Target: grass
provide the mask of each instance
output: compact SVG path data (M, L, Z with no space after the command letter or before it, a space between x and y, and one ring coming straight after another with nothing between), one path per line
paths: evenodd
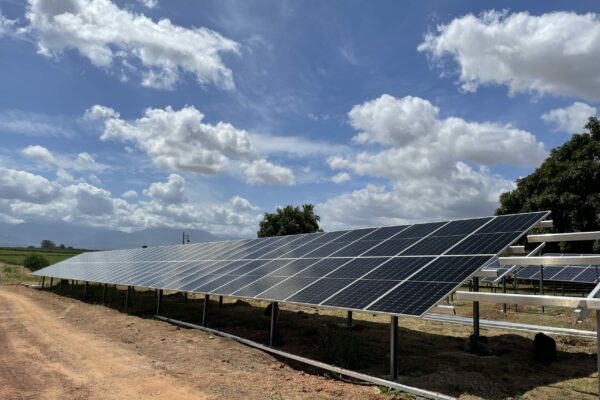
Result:
M48 260L51 265L81 253L81 250L73 249L57 249L21 248L16 248L0 247L0 262L13 265L22 265L25 258L30 254L34 253L43 255Z
M32 275L30 271L24 267L19 265L9 265L0 263L0 283L8 283L31 282L36 282L39 278Z

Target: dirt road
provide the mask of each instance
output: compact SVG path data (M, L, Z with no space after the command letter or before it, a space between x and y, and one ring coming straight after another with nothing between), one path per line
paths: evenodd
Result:
M296 371L265 354L237 343L201 332L181 329L157 321L128 316L111 309L22 287L0 285L0 399L226 399L351 398L372 399L381 398L377 389L338 382Z

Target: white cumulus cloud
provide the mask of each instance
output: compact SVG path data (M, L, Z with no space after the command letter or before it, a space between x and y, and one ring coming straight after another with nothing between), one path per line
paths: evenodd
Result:
M61 187L58 185L41 176L24 171L0 167L0 197L4 199L22 201L39 204L47 202L57 198L61 193Z
M66 189L67 193L75 198L78 210L83 214L90 216L94 216L109 215L113 213L114 206L110 191L85 183L78 183L78 184L70 186Z
M258 210L258 207L254 206L246 199L240 196L234 196L231 200L231 204L233 205L233 209L237 211L251 211Z
M144 192L145 195L162 204L177 204L181 203L185 200L184 195L184 190L185 182L184 178L176 174L171 174L168 178L167 182L153 182Z
M184 171L208 175L219 173L226 169L231 159L245 159L253 157L254 150L245 130L237 129L228 123L220 122L214 125L203 123L204 115L193 106L187 106L179 110L173 110L170 106L163 109L146 109L143 117L130 121L121 119L118 113L109 108L97 105L86 111L86 118L99 119L104 122L104 129L101 136L101 140L119 140L133 143L150 157L156 166L173 171Z
M0 37L7 35L12 36L17 34L16 27L17 22L16 20L12 20L8 18L3 15L1 9L0 11Z
M579 14L572 12L554 12L535 16L526 12L512 13L489 11L477 16L471 14L456 18L449 23L437 27L437 31L426 35L424 42L417 47L419 51L426 52L442 65L447 58L457 62L459 78L463 90L475 91L479 85L507 85L510 94L523 93L550 94L579 97L589 100L600 100L600 79L597 68L600 51L600 18L596 13Z
M156 8L158 5L158 0L138 0L142 5L150 9Z
M134 198L132 191L127 192L117 199L107 190L101 187L59 175L56 181L51 181L42 176L25 171L0 167L0 220L11 223L43 221L48 222L58 221L90 226L98 226L127 231L156 227L167 227L189 229L202 229L217 235L254 237L260 216L258 209L247 200L238 196L220 203L210 202L192 202L186 198L183 178L172 174L166 182L153 182L146 191L149 197L131 204L126 200Z
M255 184L291 185L295 184L295 177L292 171L288 168L274 164L264 159L254 160L251 164L246 165L243 172L248 183Z
M342 172L340 173L335 175L331 177L331 181L337 184L340 184L351 180L351 175L346 172Z
M582 132L589 118L589 117L596 116L597 109L585 103L579 102L575 102L568 107L554 109L542 115L541 117L544 122L554 125L556 130L571 133Z
M41 163L55 167L65 172L65 170L71 170L79 172L102 172L107 170L111 167L102 163L98 163L93 157L93 156L86 152L82 152L74 156L59 154L54 154L44 147L39 145L30 145L22 150L22 153L27 157Z
M350 226L371 226L490 214L498 204L498 196L513 187L513 182L491 172L489 168L494 165L537 166L546 156L545 146L530 133L511 126L490 122L470 122L457 117L439 118L439 109L427 100L409 96L402 98L384 95L376 99L354 106L348 114L351 123L358 131L353 140L365 148L356 154L331 156L327 161L332 169L350 171L357 175L386 179L388 184L371 184L362 189L331 198L317 205L326 230L339 229Z
M102 121L103 127L101 140L118 140L135 144L138 148L146 153L157 167L180 173L188 172L204 175L213 175L229 172L236 168L241 168L247 182L254 184L279 184L288 185L296 183L293 172L288 168L274 164L261 156L251 141L251 136L245 131L225 122L213 124L203 123L204 115L193 106L186 106L178 111L169 106L163 109L146 109L143 117L130 121L122 119L119 113L109 107L94 105L86 111L84 119Z
M29 6L26 14L29 24L27 28L36 39L40 53L47 56L59 56L61 52L74 49L96 66L105 69L133 70L139 66L143 85L156 88L171 89L180 81L183 73L192 74L200 85L213 84L225 89L233 89L234 82L231 70L225 66L221 57L222 53L239 53L239 44L210 29L199 27L188 28L173 24L169 19L153 20L141 14L137 14L121 8L109 0L29 0ZM156 2L145 0L146 4L152 5Z
M28 157L42 163L51 164L55 162L55 158L48 149L42 146L36 145L31 145L23 149L22 153Z
M138 193L134 190L128 190L121 194L122 199L123 198L128 199L134 199L138 197Z

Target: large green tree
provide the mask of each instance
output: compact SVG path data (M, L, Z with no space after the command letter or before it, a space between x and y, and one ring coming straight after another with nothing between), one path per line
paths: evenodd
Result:
M543 210L551 210L556 232L588 231L600 230L600 121L592 116L585 126L588 132L573 135L571 139L561 146L552 150L548 158L530 175L518 180L516 189L500 195L500 206L495 213L504 214ZM600 252L600 241L594 242L580 242L560 243L559 250L569 252Z
M283 208L277 208L274 213L265 213L263 219L260 223L259 229L257 233L258 237L280 236L293 234L310 233L322 231L319 226L320 217L314 213L314 205L310 204L303 204L302 208L289 205Z

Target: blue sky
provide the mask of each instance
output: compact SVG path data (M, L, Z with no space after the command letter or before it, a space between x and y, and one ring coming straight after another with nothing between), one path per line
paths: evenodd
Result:
M152 226L193 227L224 235L252 236L261 213L285 204L315 203L326 230L491 214L496 206L498 194L513 187L515 179L534 170L551 148L561 144L596 111L599 90L600 21L597 2L427 2L211 1L195 2L79 0L0 0L0 133L3 145L0 149L0 222L59 221L133 231Z

